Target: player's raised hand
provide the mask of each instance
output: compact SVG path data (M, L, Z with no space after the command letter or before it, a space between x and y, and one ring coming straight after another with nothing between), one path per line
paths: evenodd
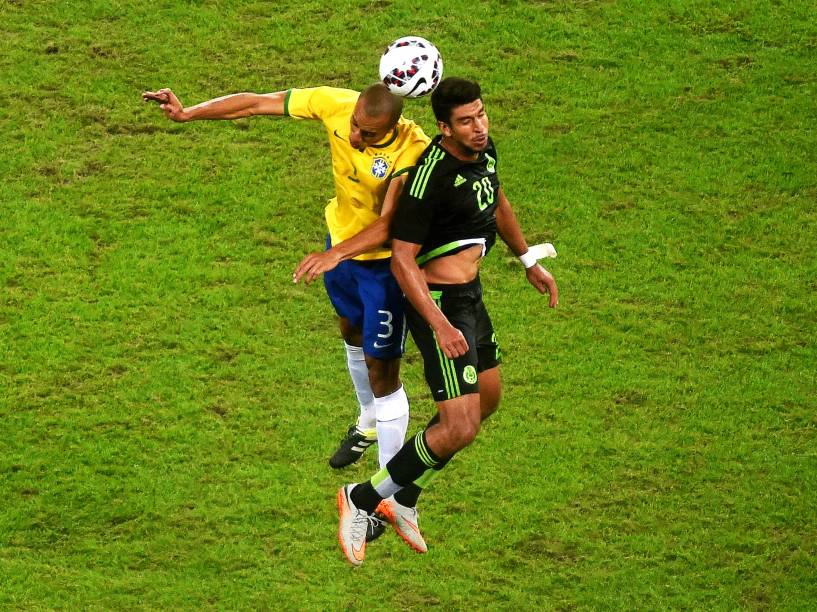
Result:
M446 324L435 330L435 334L438 345L448 359L452 359L464 355L468 350L468 344L462 332L446 321Z
M306 284L309 284L322 273L330 271L336 267L340 262L340 257L331 249L326 251L318 253L312 253L303 258L293 273L293 282L296 283L303 277Z
M184 108L177 96L168 88L164 88L154 92L149 91L143 92L142 97L144 101L154 101L158 103L161 109L168 118L174 121L181 122L185 121Z
M558 303L558 288L555 279L548 271L537 263L526 270L526 275L529 282L542 294L549 293L549 307L554 308Z

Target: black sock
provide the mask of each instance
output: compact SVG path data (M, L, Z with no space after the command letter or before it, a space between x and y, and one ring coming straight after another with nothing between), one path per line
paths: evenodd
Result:
M409 485L422 475L427 469L432 468L439 464L441 460L429 447L427 443L424 430L406 442L398 452L387 464L386 468L393 482L404 487Z
M356 507L369 513L373 513L383 498L379 496L377 492L372 485L370 481L365 481L355 486L350 493L350 498Z
M413 482L406 486L396 493L394 495L395 500L402 505L409 507L414 507L423 489ZM430 420L426 426L426 430L439 422L441 418L438 411ZM441 470L447 464L451 457L442 460L432 469Z
M394 498L399 504L409 507L415 507L420 495L424 489L414 483L411 483L394 494ZM442 470L453 457L453 456L441 461L438 465L431 469L438 471Z

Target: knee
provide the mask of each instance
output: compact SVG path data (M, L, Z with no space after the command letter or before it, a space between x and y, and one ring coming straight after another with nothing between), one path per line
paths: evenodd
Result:
M342 337L347 344L357 347L362 346L363 339L362 334L362 329L352 324L348 319L341 317L339 320L339 325Z
M368 369L370 384L374 394L377 397L382 397L393 393L401 387L399 374L400 362L399 358L395 359L376 359L366 355L366 361Z
M484 420L494 413L499 407L501 396L501 386L497 370L490 370L484 373L480 379L480 405L481 419Z
M483 420L487 418L493 414L498 408L500 403L499 396L488 401L483 402L481 405L481 417Z

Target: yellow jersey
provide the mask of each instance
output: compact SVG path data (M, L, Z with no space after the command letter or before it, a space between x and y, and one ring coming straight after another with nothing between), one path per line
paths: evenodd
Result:
M349 142L351 118L360 93L356 91L329 87L288 90L285 99L284 114L291 117L321 120L327 132L330 147L335 188L335 195L326 206L325 215L332 245L353 237L379 218L389 181L393 177L408 172L431 141L419 126L401 116L393 131L380 142L366 147L364 151L356 150ZM390 257L390 250L381 248L356 256L355 260L370 260Z

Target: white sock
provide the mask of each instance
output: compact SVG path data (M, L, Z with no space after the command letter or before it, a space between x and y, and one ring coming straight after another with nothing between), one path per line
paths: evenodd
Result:
M360 415L356 426L362 431L369 430L376 428L376 416L374 402L374 396L370 386L368 370L362 347L353 346L344 342L347 358L347 365L355 390L360 407Z
M387 396L374 399L374 403L377 420L376 425L378 441L378 451L380 467L383 468L388 462L400 449L403 445L409 420L409 407L408 398L402 385L398 390Z
M360 414L358 418L357 425L358 429L363 432L370 432L376 428L376 415L374 402L365 405L361 405L360 410Z

